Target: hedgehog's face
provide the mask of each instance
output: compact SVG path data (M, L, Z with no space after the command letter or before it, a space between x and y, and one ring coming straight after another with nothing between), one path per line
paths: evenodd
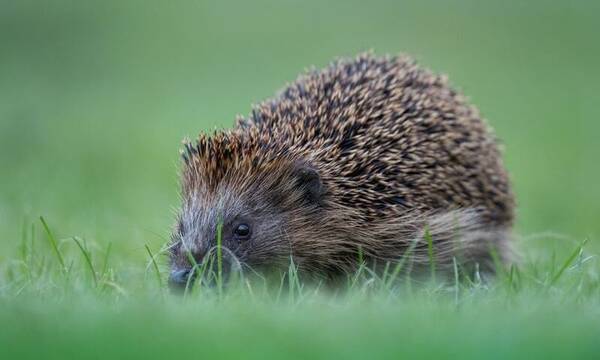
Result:
M184 177L183 205L172 237L171 252L171 284L176 287L186 285L194 263L201 265L206 262L214 264L219 240L222 251L223 269L251 267L257 269L287 266L293 253L298 227L310 228L312 219L319 219L322 209L321 202L324 189L318 173L310 167L293 163L278 163L276 167L261 168L250 173L243 171L233 171L226 174L218 183L211 187L196 179Z

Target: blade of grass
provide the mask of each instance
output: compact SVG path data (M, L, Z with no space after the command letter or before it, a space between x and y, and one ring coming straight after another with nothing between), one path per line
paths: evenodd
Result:
M363 264L364 262L364 254L363 249L361 245L359 245L358 248L358 256L359 264Z
M515 293L518 289L518 285L516 277L517 268L515 264L512 264L510 267L508 280L510 292Z
M67 274L68 272L64 259L58 247L56 240L43 216L40 216L40 220L46 233L51 246L54 251L57 258L61 266L63 274Z
M147 251L153 265L155 272L158 284L161 291L162 292L163 287L161 275L157 264L155 260L155 258L147 244L145 244L145 247Z
M407 260L409 258L416 247L419 240L418 238L414 238L416 239L411 242L411 244L407 250L405 251L400 260L396 265L391 275L388 280L387 288L389 289L393 282L395 281Z
M103 269L101 274L102 278L104 278L108 270L108 267L109 259L112 247L112 242L109 242L109 243L106 250L103 262Z
M299 298L302 294L302 286L300 283L298 273L298 268L293 259L293 257L290 257L290 263L288 271L288 292L289 290L288 298L291 304L297 303L296 294Z
M489 244L489 246L490 256L491 256L496 274L502 274L504 280L507 281L508 278L508 274L506 269L502 261L499 256L497 248L493 244Z
M583 248L588 241L588 239L585 239L573 252L566 260L563 264L561 268L559 270L554 276L550 282L550 286L554 285L560 278L563 274L564 272L579 255L583 250Z
M459 275L456 257L453 257L453 264L455 288L455 295L454 299L455 301L455 305L458 306L459 302L460 289L459 285Z
M366 266L364 263L360 263L359 266L359 267L355 272L351 279L350 278L350 283L349 288L350 290L354 289L359 279L363 273Z
M386 284L387 283L387 279L389 275L390 265L390 261L386 261L382 277L381 282L382 284Z
M207 280L206 270L212 268L213 258L210 253L205 256L201 264L198 264L196 260L191 251L187 250L186 253L188 260L192 266L190 273L186 282L186 287L184 291L184 299L195 290L195 283L199 282L200 286L199 287L200 289L203 281L211 281L210 272Z
M92 263L91 257L87 250L86 250L78 239L77 237L73 237L74 242L75 242L81 251L83 255L87 265L92 275L92 276L95 288L96 287L98 286L98 282L97 275Z
M185 299L187 298L189 293L193 292L193 286L196 280L196 279L200 277L197 273L199 267L193 255L189 249L186 249L186 255L190 264L192 264L192 269L190 270L190 274L187 279L186 284L184 291L183 298Z
M350 284L349 287L350 289L354 289L356 284L358 280L362 274L366 265L364 259L364 252L362 247L359 243L358 248L358 268L354 273L352 277L349 277Z
M33 262L35 258L36 254L35 250L34 243L36 236L36 230L35 223L32 222L31 224L30 241L30 248L29 246L30 254L30 262Z

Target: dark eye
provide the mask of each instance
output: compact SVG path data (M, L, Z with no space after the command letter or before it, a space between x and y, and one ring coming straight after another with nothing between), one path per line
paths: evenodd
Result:
M244 239L250 236L250 227L246 224L240 224L235 228L234 233L237 238Z

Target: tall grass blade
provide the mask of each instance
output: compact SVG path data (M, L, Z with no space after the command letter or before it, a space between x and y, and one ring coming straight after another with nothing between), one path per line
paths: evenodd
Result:
M81 251L83 255L87 265L92 275L94 286L96 287L98 286L98 282L97 275L92 263L91 257L89 253L83 246L77 237L73 237L74 242L75 242Z
M554 285L560 278L563 274L564 272L583 251L584 246L585 246L589 239L585 239L573 252L566 260L562 266L559 270L554 276L550 282L550 286Z
M419 241L418 237L413 240L408 248L404 253L399 261L394 268L388 280L386 287L389 289L391 285L395 282L398 276L402 270L408 258L409 259L417 245Z
M105 277L108 271L109 258L111 253L112 246L112 242L109 242L103 261L103 267L101 275L103 279Z
M500 258L497 248L492 244L489 245L490 256L491 256L495 271L496 274L502 274L504 280L508 280L508 274L506 269L501 259Z
M152 252L147 244L145 244L145 249L146 249L152 263L156 276L158 285L162 293L163 287L162 280L159 268L155 260L155 258Z
M63 274L67 274L68 272L64 259L58 247L58 246L57 242L46 221L43 216L40 216L40 220L47 235L47 237L51 246L54 251L57 258L62 269Z

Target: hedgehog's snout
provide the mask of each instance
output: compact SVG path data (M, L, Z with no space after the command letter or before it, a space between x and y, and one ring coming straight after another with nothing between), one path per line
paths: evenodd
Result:
M222 281L228 281L232 273L238 273L242 271L242 264L232 251L224 247L221 252L220 261L215 248L211 249L204 257L199 257L194 266L188 265L184 268L178 267L174 267L169 276L168 283L170 290L174 293L179 294L185 291L185 289L195 286L196 283L201 283L210 287L215 286L219 278Z
M184 269L182 270L173 270L169 277L169 286L173 292L179 292L184 291L190 279L191 273L191 269Z

